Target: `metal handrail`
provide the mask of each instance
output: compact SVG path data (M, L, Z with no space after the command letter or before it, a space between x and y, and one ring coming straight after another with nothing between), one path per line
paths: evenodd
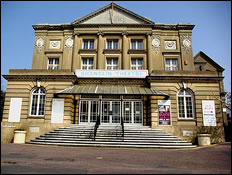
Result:
M121 117L121 121L122 133L122 138L124 141L124 122L123 117Z
M97 118L94 128L94 141L95 141L97 130L100 124L100 116L98 114Z

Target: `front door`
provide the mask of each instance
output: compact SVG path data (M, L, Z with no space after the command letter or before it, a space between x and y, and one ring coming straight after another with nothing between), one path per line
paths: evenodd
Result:
M101 118L101 124L120 124L120 101L102 101L102 105Z
M123 101L123 114L122 114L124 119L124 123L127 124L137 124L141 125L142 123L143 114L142 111L142 102L140 101Z

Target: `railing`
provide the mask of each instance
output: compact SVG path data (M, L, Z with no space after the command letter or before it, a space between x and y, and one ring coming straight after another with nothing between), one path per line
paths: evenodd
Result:
M121 122L122 134L122 140L124 140L124 121L122 116L121 118Z
M94 141L95 141L97 130L98 126L99 128L100 122L100 116L98 114L97 118L94 128Z

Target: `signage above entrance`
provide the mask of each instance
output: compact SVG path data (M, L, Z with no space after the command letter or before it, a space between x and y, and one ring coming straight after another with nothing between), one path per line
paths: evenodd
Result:
M78 68L75 72L76 76L80 78L146 78L144 77L148 76L148 70L78 70Z

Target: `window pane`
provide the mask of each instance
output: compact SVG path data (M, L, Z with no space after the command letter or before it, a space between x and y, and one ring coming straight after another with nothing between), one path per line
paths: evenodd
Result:
M88 49L88 41L84 41L83 49Z
M113 64L116 65L118 64L118 59L113 59Z
M94 41L92 41L94 40L90 41L90 48L88 49L94 49Z
M107 41L107 49L112 49L112 41Z
M115 40L114 43L114 49L118 49L118 41Z
M107 59L107 64L111 64L112 59Z
M59 59L55 59L55 64L59 64Z
M131 41L131 49L136 49L136 42L135 41Z
M143 64L143 60L142 59L138 59L138 65L142 65Z
M93 59L87 59L89 60L89 64L92 65L93 65Z
M87 59L82 59L82 63L86 65L87 63Z
M142 41L138 41L138 48L136 49L143 49L143 45Z
M136 65L136 59L132 59L131 62L132 65Z
M53 59L49 59L49 64L53 64Z
M166 59L166 65L170 65L170 59Z

